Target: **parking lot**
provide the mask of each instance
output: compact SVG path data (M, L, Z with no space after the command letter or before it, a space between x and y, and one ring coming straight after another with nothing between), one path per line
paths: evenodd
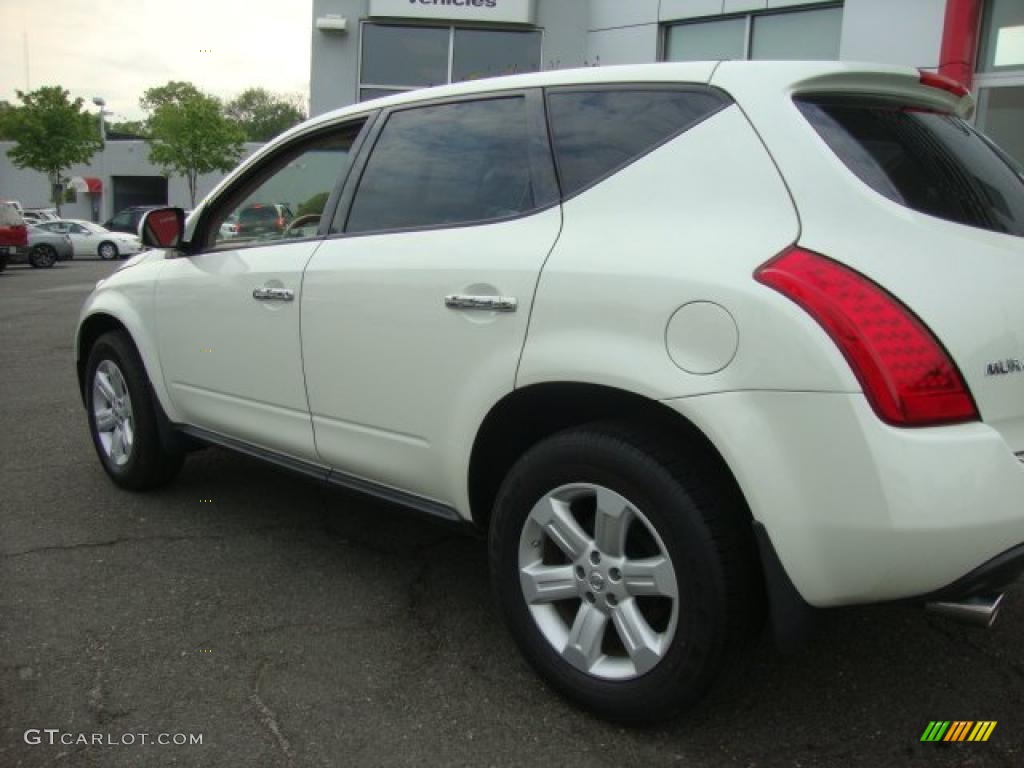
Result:
M111 263L78 260L41 271L14 265L0 276L0 445L0 766L133 766L578 765L597 766L929 765L1024 765L1024 591L1010 592L997 625L989 632L960 626L911 607L892 606L845 610L827 614L805 653L784 658L765 636L700 709L660 727L636 730L608 724L570 707L543 686L519 656L490 602L484 543L417 520L382 505L344 495L216 448L191 455L178 482L155 494L139 495L118 490L102 472L89 441L72 361L72 340L79 307L95 281L115 268ZM73 734L202 734L202 745L25 743L28 729L54 729ZM998 723L988 743L934 744L918 742L930 720L994 720Z

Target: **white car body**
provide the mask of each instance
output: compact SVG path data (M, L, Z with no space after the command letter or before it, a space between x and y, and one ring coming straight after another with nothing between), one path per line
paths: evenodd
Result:
M529 216L477 226L312 239L182 257L156 250L102 282L84 305L81 328L105 315L131 334L168 421L359 487L369 487L442 515L474 520L473 448L497 405L518 391L574 383L606 388L675 412L699 430L724 460L798 594L811 606L826 607L919 597L938 592L1024 541L1024 375L986 376L990 361L1024 359L1024 240L919 214L876 193L846 169L794 106L792 95L807 91L864 92L911 100L917 107L969 114L972 100L919 84L916 69L841 63L720 63L709 62L555 71L420 91L345 108L294 129L252 157L222 183L188 221L190 234L211 202L283 144L369 111L493 91L632 83L691 83L718 87L736 102L581 193ZM961 370L982 417L964 423L914 428L890 426L878 417L839 347L801 307L753 278L759 266L796 243L866 274L913 309L943 344ZM518 312L460 313L445 307L445 296L481 293L518 298ZM253 290L266 286L294 291L294 301L270 306L253 300Z
M73 219L60 219L53 221L42 221L37 224L38 227L57 234L65 234L70 237L76 257L98 255L100 247L105 243L113 243L120 256L130 256L138 253L143 249L138 236L108 230L101 226L89 221Z

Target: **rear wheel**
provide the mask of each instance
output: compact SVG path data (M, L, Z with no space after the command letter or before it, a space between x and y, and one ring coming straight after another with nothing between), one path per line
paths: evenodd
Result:
M98 246L98 254L101 259L108 260L115 260L118 256L118 248L113 242L105 241Z
M183 461L183 452L169 451L161 444L153 394L140 357L131 340L122 330L102 335L92 347L87 364L86 401L89 425L96 451L105 470L118 485L133 490L146 490L166 484L179 472Z
M57 255L56 251L52 246L45 244L39 244L32 248L28 255L28 259L31 266L35 268L49 268L53 267L57 260Z
M612 720L639 721L663 718L703 697L727 658L761 614L752 536L745 509L698 457L689 457L650 432L622 425L605 424L575 429L551 437L528 451L512 469L499 492L490 529L491 569L498 601L515 638L528 660L552 686L573 700Z

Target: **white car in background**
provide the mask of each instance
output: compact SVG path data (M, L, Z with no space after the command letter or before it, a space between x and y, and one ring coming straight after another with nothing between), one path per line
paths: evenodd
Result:
M112 259L134 255L143 250L140 239L135 235L110 231L99 225L85 220L63 219L55 221L47 221L37 224L39 228L58 234L66 234L71 238L75 257L98 255L102 259Z

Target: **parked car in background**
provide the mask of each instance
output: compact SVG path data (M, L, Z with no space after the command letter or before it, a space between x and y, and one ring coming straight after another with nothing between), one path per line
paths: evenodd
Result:
M153 206L134 206L121 210L117 214L107 221L103 223L103 227L110 231L128 233L134 235L138 235L138 231L139 223L143 214L160 206Z
M67 219L40 223L39 227L52 233L69 235L72 243L75 256L88 256L97 255L102 259L112 259L134 255L142 250L141 242L138 236L119 232L113 232L97 224L82 220Z
M61 219L54 208L39 208L37 209L23 209L22 215L27 224L35 224L47 221L55 221Z
M294 217L289 206L282 204L263 204L258 203L248 205L238 213L235 237L250 238L268 235L278 235L282 234Z
M74 254L70 235L53 233L35 225L29 225L28 230L28 244L24 249L20 249L11 261L25 259L33 268L50 268L58 261L71 260Z
M9 258L19 248L28 246L28 234L26 224L20 213L20 206L10 202L0 202L0 271L6 268Z

